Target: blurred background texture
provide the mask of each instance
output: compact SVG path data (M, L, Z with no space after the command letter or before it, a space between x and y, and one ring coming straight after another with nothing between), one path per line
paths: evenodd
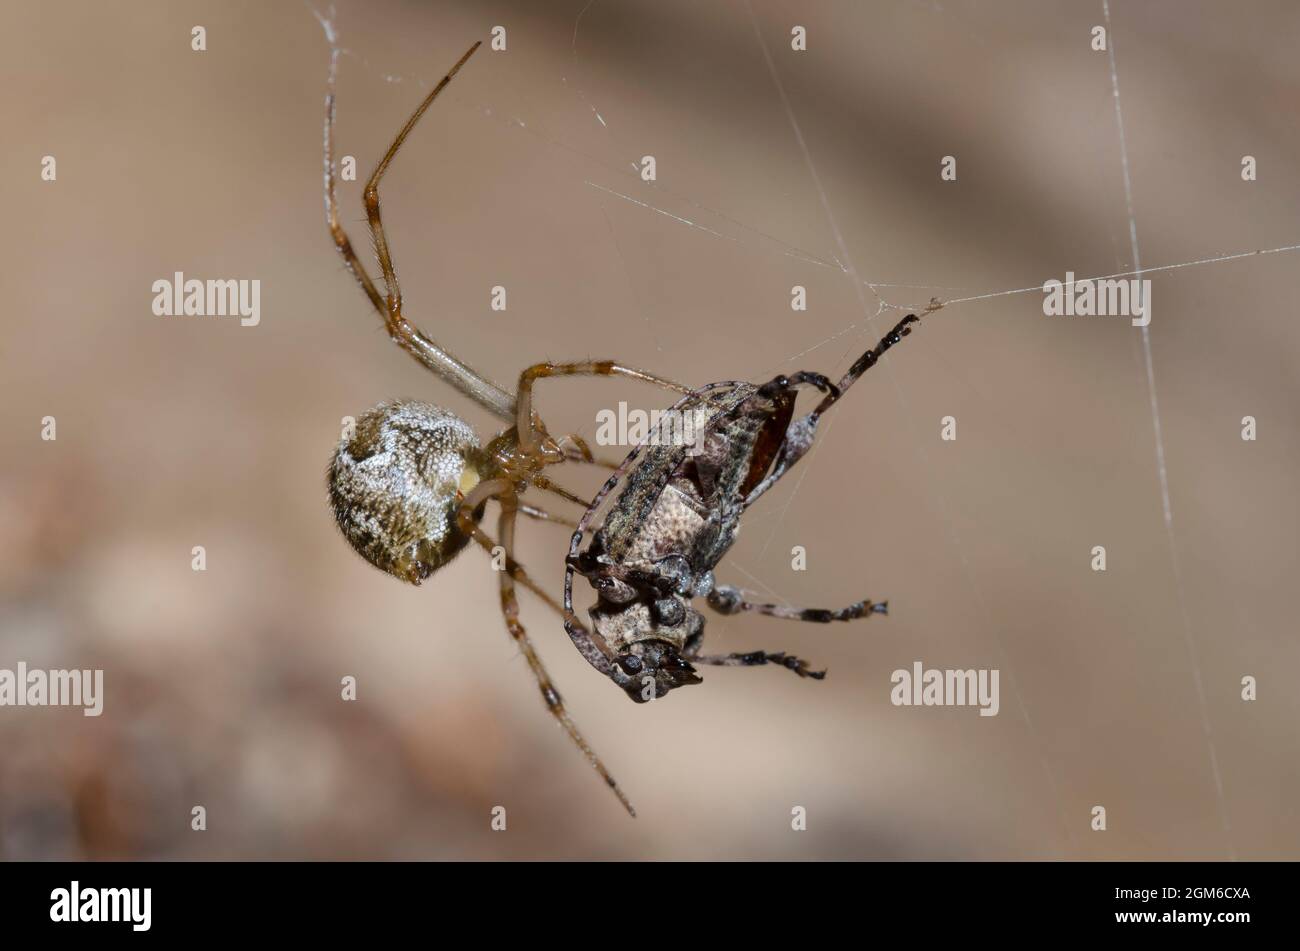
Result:
M890 617L828 626L709 616L711 651L787 650L831 669L823 684L770 669L704 669L705 684L639 707L585 664L552 613L525 595L524 618L572 713L641 812L629 820L554 724L501 621L488 559L470 550L417 590L367 567L340 538L327 506L323 475L343 419L389 397L421 398L453 408L489 438L494 422L394 347L334 253L322 212L321 127L330 45L305 2L9 2L1 39L4 318L0 356L0 666L104 668L105 711L0 707L0 858L441 859L1091 859L1296 858L1300 841L1300 695L1286 679L1300 664L1290 587L1297 573L1297 251L1154 271L1150 341L1174 532L1166 529L1142 334L1124 318L1046 318L1037 290L961 301L936 312L828 416L815 452L753 511L719 579L800 606L888 598ZM505 25L508 50L476 55L421 122L383 184L384 213L410 317L500 383L541 359L612 358L694 384L809 369L837 377L908 308L1134 269L1130 220L1146 269L1300 244L1299 7L1284 0L1111 2L1111 25L1132 191L1130 218L1108 53L1090 48L1102 3L605 0L339 3L338 145L363 180L411 109L470 43ZM913 665L1001 670L1001 712L891 706L890 673ZM174 274L261 281L261 322L153 315L151 284ZM661 394L633 384L589 380L548 383L538 397L551 431L594 435L599 408L666 406ZM544 585L559 591L568 530L525 523L519 557ZM355 244L368 250L359 182L344 182L340 199ZM576 469L561 478L590 495L603 474ZM808 311L791 311L791 286L807 287ZM807 27L808 51L790 50L792 26ZM642 156L656 156L657 182L636 174ZM509 289L505 313L488 307L496 284ZM40 180L42 156L57 157L57 181ZM1241 180L1242 156L1257 157L1258 181ZM358 700L340 700L342 677L357 677ZM1243 416L1257 417L1259 440L1241 440ZM207 808L207 831L190 830L193 806ZM1258 700L1240 699L1244 676L1258 678ZM939 179L945 155L957 158L957 181ZM1107 571L1090 570L1095 545L1107 547ZM192 26L205 27L207 51L191 51ZM57 441L39 438L44 416L57 418ZM940 419L952 415L959 438L940 440ZM1107 831L1092 831L1093 806L1107 808ZM791 570L793 546L807 549L807 571ZM790 830L795 806L807 809L807 832ZM191 570L193 546L205 546L207 571ZM489 826L496 805L507 808L507 832Z

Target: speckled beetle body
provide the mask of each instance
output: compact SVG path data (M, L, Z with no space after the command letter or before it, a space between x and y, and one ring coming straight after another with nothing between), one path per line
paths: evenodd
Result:
M649 439L629 455L588 509L571 539L565 582L566 630L587 659L640 703L663 696L676 687L701 683L694 663L739 666L779 663L803 677L823 678L794 655L759 652L713 656L700 655L706 619L690 605L698 597L723 615L747 610L812 622L847 620L887 611L887 604L864 600L837 611L748 603L737 588L716 585L714 570L735 541L743 513L810 449L819 418L865 370L906 334L917 317L909 315L856 363L838 386L813 371L778 377L762 385L734 381L711 384L684 397L672 409L679 414L704 411L703 436L691 445L653 444ZM589 611L595 634L590 636L573 622L572 581L575 572L589 579L598 599ZM797 390L807 385L825 394L812 414L793 420ZM581 547L586 531L611 490L624 483L586 549Z

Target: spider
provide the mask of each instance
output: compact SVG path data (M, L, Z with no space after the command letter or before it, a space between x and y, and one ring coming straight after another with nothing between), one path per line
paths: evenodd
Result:
M526 587L563 618L565 629L585 658L639 701L653 699L678 686L700 682L690 662L729 666L777 663L816 680L824 676L793 656L760 652L712 656L699 654L704 619L687 605L697 595L722 614L749 611L824 623L886 612L886 605L867 601L836 611L748 603L735 588L714 585L712 569L733 542L741 514L809 449L819 416L918 319L911 314L854 365L838 384L807 371L759 385L734 381L694 388L612 361L540 362L521 372L515 394L494 384L415 326L403 313L403 299L381 216L379 183L416 123L482 43L476 42L426 96L398 133L367 182L362 194L385 293L379 292L339 221L333 153L335 106L333 74L325 103L324 165L326 217L336 248L395 343L439 377L508 425L483 447L470 426L446 409L411 400L385 401L361 416L340 441L328 470L328 489L336 521L349 544L373 566L417 586L473 541L490 554L505 554L498 576L504 624L527 661L547 708L631 815L636 814L629 800L574 724L522 624L515 585ZM580 435L551 436L533 407L533 389L540 379L568 376L615 376L653 384L679 396L673 409L702 411L707 421L698 454L677 445L636 447L621 464L596 458ZM537 584L514 558L516 521L520 515L573 527L562 605ZM544 470L568 462L606 466L615 471L591 503L553 483ZM587 576L599 594L590 632L571 608L573 572ZM579 522L528 504L520 498L530 486L586 508ZM622 480L628 484L585 551L579 545L605 499ZM807 385L825 394L812 413L793 421L794 394ZM499 507L495 539L481 525L489 500Z

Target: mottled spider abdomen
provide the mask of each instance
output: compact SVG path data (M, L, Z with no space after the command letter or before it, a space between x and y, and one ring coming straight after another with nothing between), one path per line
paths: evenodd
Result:
M470 539L457 528L457 513L465 495L483 478L486 461L473 430L454 414L430 404L414 401L391 401L380 404L360 417L350 438L341 439L328 471L329 495L338 526L353 548L375 567L417 585L458 553Z

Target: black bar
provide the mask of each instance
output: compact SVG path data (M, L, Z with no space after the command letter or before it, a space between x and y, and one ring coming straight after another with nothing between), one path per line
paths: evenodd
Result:
M24 935L86 939L114 936L138 940L286 935L297 940L427 934L482 928L482 939L495 942L511 934L537 941L564 923L564 932L656 947L669 942L675 927L699 934L724 926L731 937L780 924L815 923L816 934L880 935L911 932L926 947L935 938L1131 936L1174 940L1210 936L1219 943L1281 930L1288 921L1295 867L1280 863L811 863L807 864L301 863L36 863L0 865L0 916L6 938ZM68 917L74 881L84 913L118 905L118 922L54 921L51 915ZM143 929L143 892L106 894L101 889L149 889L148 930Z

